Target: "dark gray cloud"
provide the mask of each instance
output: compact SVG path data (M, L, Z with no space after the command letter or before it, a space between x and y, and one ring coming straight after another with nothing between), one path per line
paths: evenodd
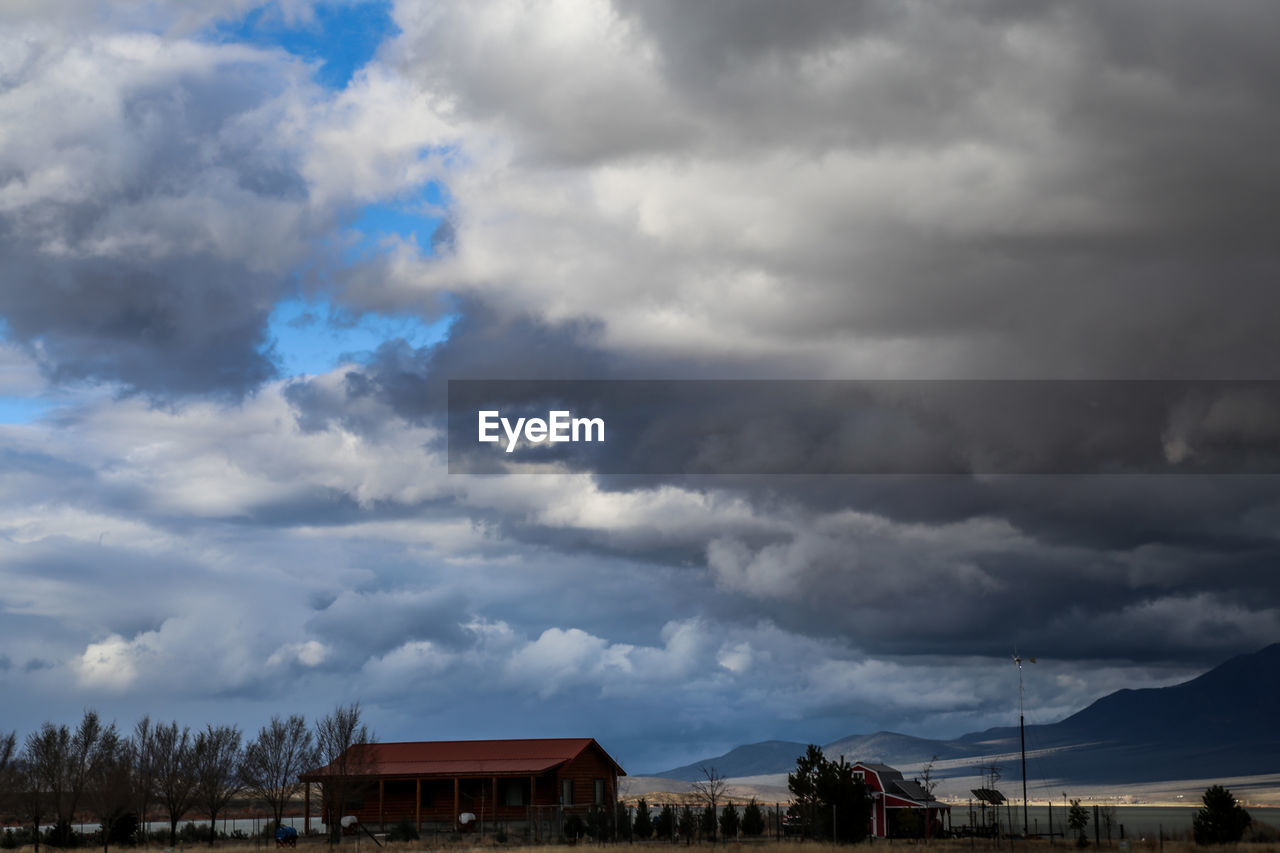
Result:
M6 258L0 308L8 339L22 346L55 383L108 382L157 395L221 392L241 395L277 375L266 323L275 303L296 288L290 269L316 254L318 238L335 225L335 211L314 208L296 140L281 134L270 116L315 96L285 56L237 47L162 40L153 36L82 33L59 39L30 35L6 81L3 108L9 122L24 129L0 151L0 179L6 203L0 211L0 252Z
M1274 537L1256 520L1273 512L1279 498L1273 477L1096 475L1056 476L641 476L602 476L598 501L615 501L638 515L605 526L569 512L560 520L473 504L467 512L517 541L607 560L628 559L693 573L708 565L718 592L702 603L716 618L746 625L765 618L798 633L842 639L873 653L924 655L955 651L999 657L1012 643L1047 648L1064 658L1214 662L1220 655L1264 644L1277 625L1280 591L1264 568L1277 557ZM518 362L517 376L562 376L565 363L604 376L612 368L575 334L475 314L444 345L419 351L390 346L365 368L350 372L327 405L335 418L357 409L354 401L374 398L409 422L440 424L444 378L487 375ZM748 517L713 511L707 520L648 521L644 515L663 511L627 502L671 488L747 508ZM705 436L698 421L644 407L639 420L665 422L670 446L695 446ZM315 381L289 389L302 419L314 416ZM1033 443L1040 451L1076 453L1062 438L1038 433ZM1059 423L1043 412L1038 427L1068 435L1091 417L1086 411L1080 424ZM944 431L920 436L963 454L963 438ZM546 360L518 361L517 352L547 352ZM1080 627L1141 624L1134 632ZM1197 622L1174 616L1198 609L1206 616ZM1235 619L1238 631L1221 628Z
M307 196L305 183L277 144L252 127L252 116L273 97L285 66L277 59L236 50L224 55L192 45L170 48L140 36L135 43L85 38L64 44L27 44L27 59L8 82L9 113L22 101L38 100L42 109L22 116L23 139L6 147L0 169L9 203L0 215L0 250L5 256L4 288L0 288L0 307L10 339L23 345L55 381L92 379L155 392L247 391L275 375L266 337L266 320L275 301L287 291L288 246L269 247L253 229L276 233L295 244L304 236L296 224ZM69 84L67 74L81 62L96 68L80 87Z
M612 64L587 51L580 63L605 66L572 87L552 87L528 66L547 56L554 19L529 25L529 37L502 61L478 69L469 48L491 36L469 12L433 18L428 26L406 14L403 61L425 86L454 96L458 109L498 121L515 140L519 173L532 189L555 173L590 182L595 191L576 206L512 207L500 196L458 220L458 255L490 262L514 236L478 214L523 213L522 226L552 258L578 254L582 272L551 301L603 319L601 339L634 355L665 349L689 356L709 348L749 361L766 348L790 375L899 374L1105 378L1269 376L1276 354L1268 330L1276 256L1265 225L1277 178L1274 165L1241 152L1265 150L1278 134L1274 62L1256 34L1267 30L1274 11L1253 3L1226 17L1184 4L1099 11L1066 4L807 4L781 11L768 4L709 4L692 13L680 4L640 3L563 28L562 39L594 38L619 52ZM531 310L551 291L558 265L539 259L504 283L504 299L519 310ZM648 117L645 133L599 131L600 115ZM613 257L611 281L595 276L597 251ZM614 101L597 105L594 87L612 86ZM564 58L548 66L567 74L582 70ZM688 335L664 334L680 319ZM558 230L542 214L573 226ZM446 271L467 277L466 263Z

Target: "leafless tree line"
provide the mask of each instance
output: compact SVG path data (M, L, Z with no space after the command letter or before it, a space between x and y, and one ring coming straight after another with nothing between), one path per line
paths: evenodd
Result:
M46 722L19 744L17 733L0 734L0 817L15 818L33 826L36 853L40 852L40 827L52 824L52 845L67 846L75 819L87 816L99 822L104 852L110 843L132 843L137 826L144 841L146 817L158 809L168 817L170 844L175 845L179 822L190 813L209 818L209 842L214 842L216 821L235 797L246 796L266 804L277 825L282 821L287 804L301 791L300 773L321 769L329 783L321 786L325 804L341 815L350 774L358 771L359 751L350 747L374 741L361 719L359 703L342 706L316 722L313 733L302 715L275 716L248 742L238 727L210 724L197 731L174 722L153 722L148 715L137 722L131 732L122 733L113 722L105 725L96 712L88 709L76 728Z

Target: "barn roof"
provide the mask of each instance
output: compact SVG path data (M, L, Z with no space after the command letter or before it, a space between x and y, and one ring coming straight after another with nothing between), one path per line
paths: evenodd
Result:
M870 762L856 762L853 766L870 770L878 774L886 796L891 797L913 806L925 805L931 808L950 808L943 803L934 800L918 781L906 780L900 771L882 763Z
M861 766L877 773L880 777L882 782L886 782L892 780L899 780L903 779L902 773L898 770L883 763L871 762L864 762L858 761L854 766Z
M392 777L527 775L545 773L576 758L589 748L594 748L612 765L619 776L626 774L613 758L592 738L544 738L540 739L521 739L377 743L353 746L347 756L346 775ZM302 781L322 781L325 777L343 773L336 762L301 775Z

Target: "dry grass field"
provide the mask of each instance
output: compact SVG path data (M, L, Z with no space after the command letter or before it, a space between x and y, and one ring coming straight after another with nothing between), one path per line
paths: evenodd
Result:
M413 842L384 844L381 853L415 853L419 851L446 851L450 853L497 853L500 849L519 853L582 853L586 850L612 850L622 853L627 850L647 850L651 853L676 852L686 846L698 847L705 853L718 850L728 853L836 853L839 849L882 850L909 850L913 853L964 853L968 851L1019 853L1072 853L1077 847L1045 841L1000 841L959 839L923 841L902 840L866 842L859 845L835 845L810 841L740 841L714 845L710 844L678 845L655 841L602 845L586 842L575 845L526 845L515 843L479 842L475 839L439 843ZM1280 853L1280 842L1248 842L1219 848L1199 847L1187 841L1166 841L1162 844L1154 841L1132 841L1132 852L1141 853ZM203 843L170 849L153 845L150 849L154 853L265 853L275 849L274 845L245 843L221 843L212 848ZM297 849L309 853L322 853L330 848L322 838L309 838L300 842ZM356 843L348 840L335 853L356 853ZM374 853L378 849L366 839L359 846L360 853ZM1118 844L1104 845L1101 850L1119 853ZM29 845L17 849L14 853L35 853ZM80 853L93 853L94 848L79 848ZM41 851L53 853L54 849L42 844ZM1094 847L1090 844L1082 853L1092 853ZM149 848L121 848L121 850L145 850Z

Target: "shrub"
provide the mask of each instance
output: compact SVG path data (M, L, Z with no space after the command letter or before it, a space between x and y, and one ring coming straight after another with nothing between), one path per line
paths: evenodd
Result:
M607 810L593 806L588 812L585 821L585 831L587 835L598 841L604 840L610 837L612 833L612 828Z
M1193 819L1193 833L1196 843L1202 845L1235 843L1240 841L1251 822L1251 818L1247 811L1237 803L1233 794L1221 785L1214 785L1207 789L1202 796L1203 806Z
M1070 807L1068 811L1067 823L1070 828L1077 832L1076 846L1082 848L1089 845L1086 831L1090 818L1087 810L1078 799L1070 801Z
M207 833L202 833L193 822L188 821L180 829L177 834L178 841L185 844L196 842L207 838Z
M118 817L111 823L108 840L110 845L117 846L132 844L137 835L139 826L137 815L131 812Z
M388 840L395 842L403 842L419 840L419 833L416 826L407 817L403 817L398 823L396 823L388 834Z

